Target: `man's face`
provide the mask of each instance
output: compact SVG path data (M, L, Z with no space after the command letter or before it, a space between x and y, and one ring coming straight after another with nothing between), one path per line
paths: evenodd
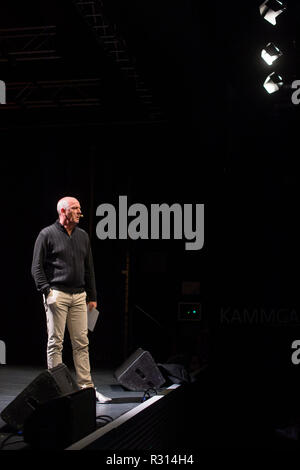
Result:
M79 201L75 199L71 199L67 202L69 202L69 206L67 210L66 208L66 216L70 223L79 223L79 221L81 213L81 207Z

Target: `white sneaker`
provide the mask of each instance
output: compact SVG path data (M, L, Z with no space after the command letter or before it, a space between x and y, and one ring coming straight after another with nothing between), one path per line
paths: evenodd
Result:
M96 397L96 401L99 403L106 403L111 401L112 399L109 397L107 397L102 394L95 389Z

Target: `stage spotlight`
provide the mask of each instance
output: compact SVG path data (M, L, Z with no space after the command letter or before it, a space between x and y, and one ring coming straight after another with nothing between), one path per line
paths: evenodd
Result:
M264 61L269 65L272 65L279 57L283 55L279 48L272 43L268 43L266 47L261 51L261 56Z
M267 78L264 83L263 85L266 90L269 94L271 94L278 91L283 84L283 80L282 77L275 72L272 72Z
M286 2L285 2L278 0L266 0L260 5L259 10L260 8L260 14L262 15L264 19L273 25L276 25L276 17L282 13L287 7L286 6Z

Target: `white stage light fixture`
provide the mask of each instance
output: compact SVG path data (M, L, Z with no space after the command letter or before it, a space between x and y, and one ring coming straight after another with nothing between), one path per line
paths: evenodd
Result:
M276 25L276 18L287 8L286 6L286 2L284 2L280 0L266 0L259 6L260 13L266 21L267 21L273 25Z
M282 53L277 46L274 45L274 43L268 43L266 47L261 51L261 55L262 59L269 65L272 65L279 57L283 55Z
M275 72L272 72L267 78L264 83L263 85L266 90L269 94L271 94L278 91L283 85L283 81L282 77Z

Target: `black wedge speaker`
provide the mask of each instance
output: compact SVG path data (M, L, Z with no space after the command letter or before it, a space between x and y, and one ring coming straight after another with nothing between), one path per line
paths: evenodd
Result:
M71 375L67 367L63 364L59 364L59 365L51 369L42 372L1 412L1 418L9 425L16 429L22 429L26 420L28 419L38 406L53 399L78 391L79 387Z
M145 391L150 388L156 389L161 387L166 382L149 351L145 351L141 348L138 348L134 353L129 356L121 366L117 368L114 374L119 383L125 388L132 391Z
M96 399L95 390L92 386L51 400L38 405L33 412L25 422L23 430L24 441L33 449L44 450L62 450L86 436L90 434L96 430Z

